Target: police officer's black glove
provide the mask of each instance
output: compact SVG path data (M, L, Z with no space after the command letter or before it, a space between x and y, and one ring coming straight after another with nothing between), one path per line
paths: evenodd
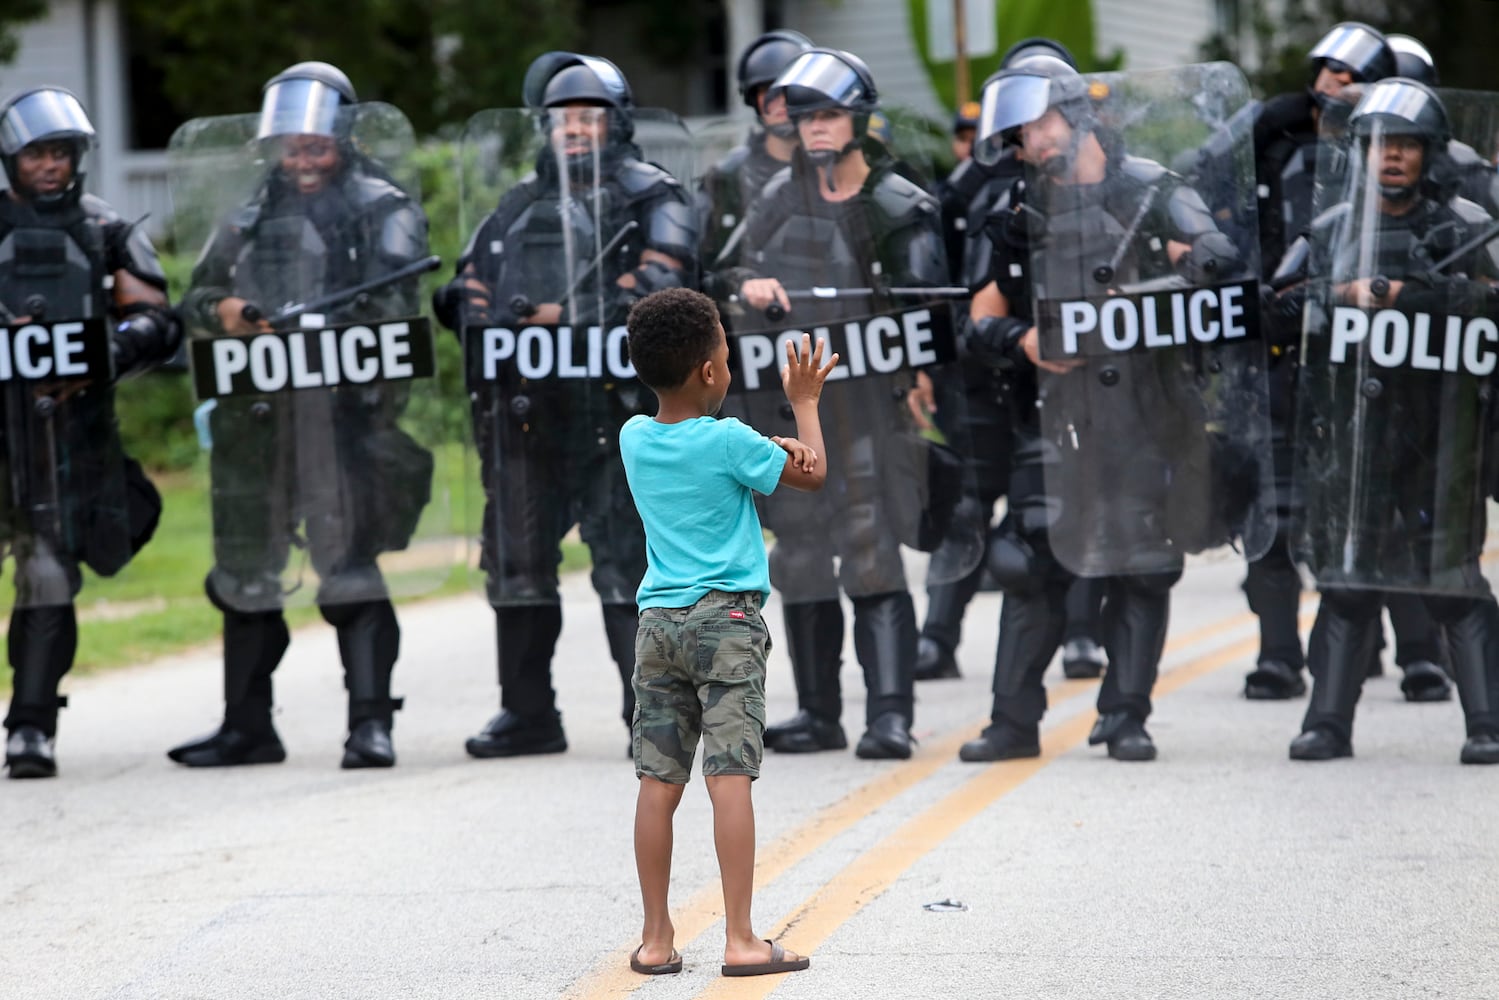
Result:
M177 312L165 306L134 304L125 307L122 311L124 318L112 331L110 337L110 351L116 380L140 374L171 357L182 340L183 327Z
M443 326L455 332L461 329L461 311L465 294L462 287L462 279L457 279L439 287L432 294L432 305L435 316Z

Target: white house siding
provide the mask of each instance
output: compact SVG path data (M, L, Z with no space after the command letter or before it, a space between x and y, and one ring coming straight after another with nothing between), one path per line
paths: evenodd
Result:
M15 62L0 66L0 96L43 85L63 86L76 94L84 104L98 135L98 145L84 166L89 176L88 187L129 216L132 209L122 168L126 143L124 49L118 5L112 0L51 0L47 17L19 29L20 45ZM91 10L94 36L92 68L88 64L87 27Z
M784 6L785 26L806 34L817 44L852 51L868 64L885 103L909 108L940 117L946 117L921 63L910 33L905 0L793 0Z
M1214 0L1093 0L1095 32L1095 48L1098 54L1106 56L1118 48L1125 52L1124 69L1150 69L1199 62L1198 50L1201 42L1217 29Z

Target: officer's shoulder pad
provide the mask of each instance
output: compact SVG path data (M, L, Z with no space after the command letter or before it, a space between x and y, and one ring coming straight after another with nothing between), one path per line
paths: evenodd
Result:
M775 197L792 183L792 169L789 165L779 169L766 181L757 197L757 201L768 200Z
M1455 165L1461 169L1479 169L1494 170L1493 165L1485 161L1479 153L1470 145L1459 140L1454 139L1449 142L1447 153Z
M748 144L741 144L730 150L716 165L714 169L719 173L728 174L737 172L744 166L751 157L752 152Z
M79 207L84 215L103 224L113 223L121 220L120 214L108 203L101 198L91 193L83 193L79 200Z
M1120 169L1127 177L1145 184L1154 184L1168 178L1174 178L1179 179L1179 175L1173 173L1160 163L1146 158L1126 155L1121 161Z
M390 181L376 176L361 175L356 178L355 184L360 202L366 204L387 200L410 200L406 192Z
M1276 132L1293 132L1302 131L1312 126L1311 101L1304 92L1291 92L1277 95L1269 98L1261 104L1255 119L1255 137L1261 140Z
M645 194L660 186L680 187L679 181L664 168L656 164L629 157L622 162L616 176L616 180L624 191L633 197Z
M1493 221L1491 216L1477 203L1462 197L1453 197L1449 203L1450 209L1464 222L1480 225Z
M897 220L929 215L939 211L940 206L936 198L930 192L906 178L892 171L884 175L875 186L872 193L874 202L887 217Z

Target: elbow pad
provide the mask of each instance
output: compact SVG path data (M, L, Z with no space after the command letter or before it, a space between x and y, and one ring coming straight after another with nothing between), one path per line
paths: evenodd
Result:
M968 353L981 363L997 368L1008 369L1016 364L1017 344L1031 326L1028 321L1012 316L987 316L973 324L967 340Z
M1198 285L1225 280L1241 270L1239 253L1232 240L1217 230L1199 234L1192 239L1190 250L1178 260L1176 268L1179 274L1193 284Z

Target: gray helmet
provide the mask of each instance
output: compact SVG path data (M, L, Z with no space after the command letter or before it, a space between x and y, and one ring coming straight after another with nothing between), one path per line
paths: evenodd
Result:
M627 141L633 136L633 98L630 86L616 64L602 57L553 50L537 57L528 69L523 84L523 99L527 107L540 112L574 102L588 103L610 108L610 137L612 141ZM542 115L542 126L546 128L546 116Z
M1001 57L1000 68L1009 68L1028 58L1038 55L1046 55L1060 59L1074 69L1078 69L1076 61L1068 49L1061 43L1052 39L1043 37L1032 37L1015 42Z
M23 148L33 143L45 141L68 141L73 149L73 183L68 190L76 189L81 179L82 157L95 140L95 131L77 97L66 89L48 86L21 92L0 104L0 158L10 185L17 187L16 157Z
M1089 92L1088 82L1077 70L1056 56L1036 53L994 74L985 82L982 93L980 117L973 154L980 163L992 164L998 161L1007 145L1014 144L1019 127L1037 120L1055 107L1074 130L1081 132L1092 131L1097 125L1096 113Z
M745 105L758 111L755 100L756 88L771 85L798 56L814 47L810 39L798 32L787 30L778 30L762 34L745 49L738 62L737 71L738 92Z
M1349 130L1365 145L1376 135L1403 135L1420 139L1424 148L1421 181L1439 191L1448 181L1447 147L1453 136L1445 106L1432 89L1419 81L1396 77L1378 82L1367 88L1349 118ZM1417 185L1397 186L1380 184L1381 194L1393 200L1403 200L1415 195Z
M1350 21L1337 24L1313 47L1308 56L1314 75L1324 67L1349 71L1355 82L1373 82L1394 75L1397 71L1395 54L1383 34L1376 29L1361 22Z
M856 123L855 135L862 136L867 125L868 115L878 108L879 96L871 73L863 61L847 51L824 48L812 48L800 55L771 85L771 94L785 94L788 112L793 118L820 110L844 110L854 114Z
M325 62L311 61L295 64L270 79L265 85L257 139L284 135L309 134L340 138L347 135L350 120L343 110L357 102L357 95L348 77L336 67Z
M1394 53L1397 69L1394 75L1420 82L1432 87L1439 86L1439 77L1434 59L1428 49L1417 39L1411 36L1402 34L1389 34L1385 39Z

